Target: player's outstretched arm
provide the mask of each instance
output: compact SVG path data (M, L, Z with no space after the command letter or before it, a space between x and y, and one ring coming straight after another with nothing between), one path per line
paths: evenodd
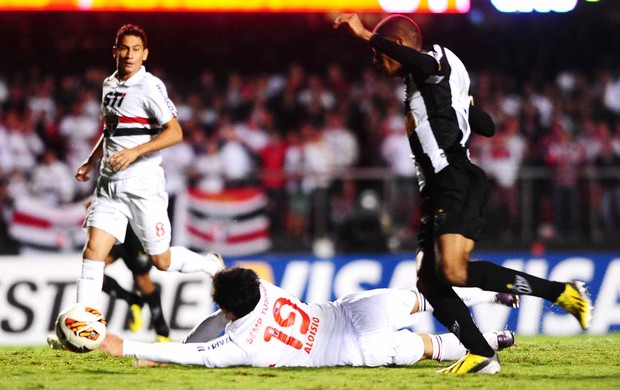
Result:
M102 342L99 347L100 350L112 356L118 357L123 356L123 339L116 335L108 333Z
M340 14L334 19L333 28L339 28L342 26L347 26L352 33L357 37L366 41L369 41L372 36L372 32L368 31L363 25L357 14L353 13L343 13L345 14Z
M99 347L101 351L115 357L126 356L133 356L137 358L163 363L172 363L186 365L203 365L203 361L201 355L196 347L196 344L166 343L147 343L131 341L125 341L117 335L108 333Z

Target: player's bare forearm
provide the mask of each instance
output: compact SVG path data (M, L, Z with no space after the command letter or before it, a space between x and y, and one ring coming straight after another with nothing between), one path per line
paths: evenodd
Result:
M118 357L123 356L123 339L116 335L108 333L103 341L99 347L99 349L108 354L112 356Z
M353 13L344 13L338 15L334 20L333 28L339 28L344 25L347 26L354 36L366 41L369 41L372 36L372 32L368 31L363 25L357 14Z
M83 182L90 180L88 176L95 162L99 160L103 155L103 139L104 135L102 134L94 147L91 152L89 156L82 164L78 169L75 176L78 181Z
M102 133L97 142L93 148L88 158L85 162L86 163L94 164L97 161L102 158L103 154L103 145L104 133L103 135Z
M151 153L167 148L176 144L183 140L183 134L182 129L177 119L175 118L166 123L160 133L150 141L132 148L119 151L108 158L107 163L117 172L125 169L139 157Z

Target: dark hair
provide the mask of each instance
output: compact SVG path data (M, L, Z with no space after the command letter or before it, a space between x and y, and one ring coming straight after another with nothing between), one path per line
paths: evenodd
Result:
M382 20L375 28L373 32L389 39L393 39L401 37L414 44L421 47L422 45L422 36L421 31L416 23L411 19L403 15L392 15Z
M138 26L133 24L125 24L118 29L116 34L115 43L115 47L118 47L122 39L127 35L131 35L139 37L142 40L144 48L148 48L147 42L147 38L146 34L144 30Z
M249 269L237 267L233 267L221 271L215 274L213 278L213 291L212 296L214 301L219 307L232 313L239 319L253 310L257 305L260 299L259 278L255 271Z

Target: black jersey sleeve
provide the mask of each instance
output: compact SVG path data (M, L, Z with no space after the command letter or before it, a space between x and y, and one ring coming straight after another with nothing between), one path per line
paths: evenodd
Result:
M469 121L471 128L472 132L488 137L492 137L495 132L495 125L490 115L481 109L474 105L471 105L469 111Z
M399 62L411 72L414 72L418 76L433 75L439 73L439 63L432 57L422 53L414 49L389 40L378 34L373 34L370 40L370 45L376 50L386 55Z

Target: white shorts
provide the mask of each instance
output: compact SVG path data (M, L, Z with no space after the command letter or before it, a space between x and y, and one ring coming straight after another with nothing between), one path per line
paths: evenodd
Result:
M376 289L347 295L339 300L358 337L364 365L369 366L376 366L394 364L412 364L420 360L424 352L424 345L421 337L404 328L411 325L413 321L411 312L418 298L414 291L401 289Z
M84 223L84 227L96 227L112 235L120 242L124 242L127 223L130 223L133 230L141 242L146 253L152 255L161 254L169 248L171 240L171 224L167 213L168 201L168 195L165 190L165 180L162 168L148 175L113 181L100 177Z

